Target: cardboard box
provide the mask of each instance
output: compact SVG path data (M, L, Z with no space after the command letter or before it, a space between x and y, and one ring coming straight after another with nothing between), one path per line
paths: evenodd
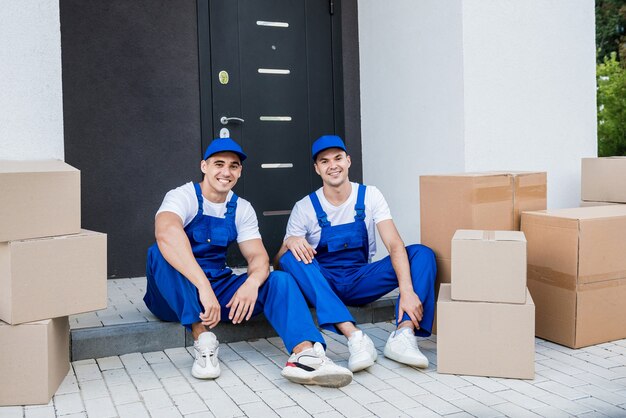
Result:
M526 303L526 240L523 233L518 231L501 231L457 230L452 241L452 300L478 301L511 303Z
M0 406L15 405L47 404L55 393L69 371L69 323L67 317L63 317L13 326L0 322L0 377Z
M451 288L454 284L441 284L437 305L438 317L437 352L437 372L442 373L526 379L534 379L535 341L534 334L535 318L535 307L529 293L524 304L516 304L481 302L455 301L451 300Z
M519 230L519 220L521 211L546 209L546 172L493 172L491 173L474 173L420 176L420 215L421 243L433 249L438 260L438 266L449 264L451 257L451 240L457 229L496 230ZM450 283L450 276L445 272L451 270L439 268L437 283Z
M436 257L437 271L437 278L436 283L451 283L451 258L444 258Z
M523 213L522 218L522 229L527 238L528 276L528 286L537 307L536 333L539 337L574 348L582 347L614 340L626 338L626 204Z
M606 157L602 158L583 158L581 161L581 198L585 201L600 201L626 203L626 157Z
M588 207L601 206L614 205L618 205L622 203L611 202L607 202L589 201L581 201L580 203L580 207Z
M14 240L71 234L80 232L81 219L80 184L80 171L58 160L43 160L41 161L0 161L0 195L3 201L0 205L0 242Z
M107 307L107 263L106 234L83 230L78 234L44 238L4 242L0 242L0 319L10 324L15 324L103 309Z
M450 283L451 277L451 259L441 259L436 257L437 272L435 288L435 300L437 300L439 292L439 287L441 283ZM436 335L437 333L437 313L435 308L434 322L432 328L432 333Z

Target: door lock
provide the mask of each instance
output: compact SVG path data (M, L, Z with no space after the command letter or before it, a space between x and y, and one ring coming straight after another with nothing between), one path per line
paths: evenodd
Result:
M243 123L244 121L244 119L237 117L232 117L222 116L220 119L220 121L224 126L232 121L237 121L235 122Z

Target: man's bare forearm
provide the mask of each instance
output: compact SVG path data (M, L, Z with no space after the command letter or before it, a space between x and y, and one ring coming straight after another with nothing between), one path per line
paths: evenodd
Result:
M178 225L161 221L157 226L156 238L157 244L161 253L167 262L190 281L199 289L210 287L210 284L201 268L194 257L189 240L183 229Z
M398 244L394 244L390 251L390 256L393 268L397 276L399 289L401 294L405 292L412 292L414 291L412 283L409 260L403 242Z
M262 255L257 255L248 260L248 281L252 281L259 287L266 281L269 275L269 257Z

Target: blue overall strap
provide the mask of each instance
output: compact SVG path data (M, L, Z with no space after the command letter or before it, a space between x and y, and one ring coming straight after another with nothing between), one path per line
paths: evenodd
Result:
M201 188L199 183L194 183L194 184L196 195L198 202L198 212L196 216L202 216L203 214L203 197Z
M238 197L234 192L229 202L226 204L227 210L225 214L225 218L233 217L235 214L237 206L237 201Z
M319 199L317 196L316 192L312 192L309 196L316 214L320 228L324 228L331 225L327 218L327 214L323 210L320 203Z
M355 220L363 220L365 217L365 206L364 202L365 196L366 186L362 184L359 184L357 199L355 206Z

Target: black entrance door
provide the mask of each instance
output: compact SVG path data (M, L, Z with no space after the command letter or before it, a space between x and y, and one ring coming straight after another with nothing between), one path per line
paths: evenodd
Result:
M319 185L318 176L313 172L310 150L311 141L322 134L335 132L335 111L333 81L333 59L332 12L330 2L321 0L211 0L208 5L208 48L200 51L201 58L210 52L210 66L201 67L201 76L206 82L202 105L204 110L203 131L205 142L212 137L229 136L240 142L249 156L244 165L244 172L236 191L251 202L256 211L265 245L271 257L281 244L290 210L296 201ZM236 264L242 260L230 257L230 262Z
M310 158L310 140L324 133L335 132L341 135L343 128L340 83L333 83L341 67L340 37L338 13L330 14L330 0L163 0L60 0L65 146L65 160L81 170L82 227L108 233L108 277L144 276L146 250L154 240L154 215L167 191L188 181L200 181L199 165L205 146L225 128L251 154L245 165L243 178L236 191L254 204L268 251L272 256L282 240L287 214L296 200L317 185ZM222 116L243 118L243 122L220 123ZM239 266L243 261L235 256L228 261Z

